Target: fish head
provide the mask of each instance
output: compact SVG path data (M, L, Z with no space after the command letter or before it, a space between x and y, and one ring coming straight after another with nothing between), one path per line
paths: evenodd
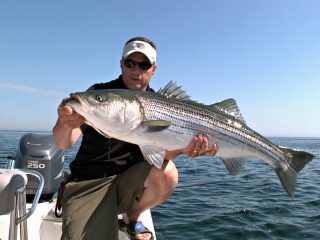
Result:
M128 90L114 89L108 90L89 90L85 92L79 92L70 94L70 98L66 100L66 105L68 105L85 118L87 123L93 127L101 133L110 137L119 137L119 135L125 135L129 133L138 126L143 120L143 108L139 100L132 95Z

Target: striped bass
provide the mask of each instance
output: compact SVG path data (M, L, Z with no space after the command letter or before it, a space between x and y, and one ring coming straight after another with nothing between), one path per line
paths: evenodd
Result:
M262 160L271 166L276 172L280 179L281 184L290 196L294 196L297 174L306 164L314 158L312 154L302 151L277 146L247 126L234 99L230 99L210 105L201 104L191 100L183 90L174 83L170 82L156 93L133 90L118 89L98 90L89 90L85 92L72 93L65 103L71 107L86 119L86 123L108 138L114 138L139 145L146 160L158 168L162 166L166 150L174 150L183 148L188 145L192 137L200 133L208 135L209 145L218 144L218 150L216 154L223 162L230 174L234 175L238 174L241 167L247 158L256 158Z

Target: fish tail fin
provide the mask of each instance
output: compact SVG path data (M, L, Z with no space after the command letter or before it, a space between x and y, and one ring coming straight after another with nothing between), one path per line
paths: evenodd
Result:
M279 178L282 185L289 195L293 197L294 195L295 188L297 179L297 175L299 171L303 169L306 164L312 160L315 156L307 152L288 148L282 147L279 148L283 151L286 156L288 165L279 167L280 168L275 169L276 172Z

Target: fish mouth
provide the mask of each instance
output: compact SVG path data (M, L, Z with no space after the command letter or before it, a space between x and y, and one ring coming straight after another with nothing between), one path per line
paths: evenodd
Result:
M73 108L77 108L73 110L75 110L78 108L76 107L84 108L82 109L87 109L87 104L88 106L87 102L76 93L71 93L69 98L68 98L63 101L63 105L67 105Z

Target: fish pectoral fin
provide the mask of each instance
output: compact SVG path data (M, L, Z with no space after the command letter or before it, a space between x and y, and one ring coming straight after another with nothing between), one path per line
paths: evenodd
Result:
M234 176L238 174L241 168L245 162L246 160L246 158L228 157L223 157L225 158L220 158L231 175L235 175Z
M167 128L171 125L171 123L170 121L162 120L146 120L141 123L141 125L146 128L147 128L147 131L150 132L154 132L161 131Z
M144 157L150 164L156 166L159 170L162 167L165 155L165 151L164 149L160 149L152 146L139 146Z

